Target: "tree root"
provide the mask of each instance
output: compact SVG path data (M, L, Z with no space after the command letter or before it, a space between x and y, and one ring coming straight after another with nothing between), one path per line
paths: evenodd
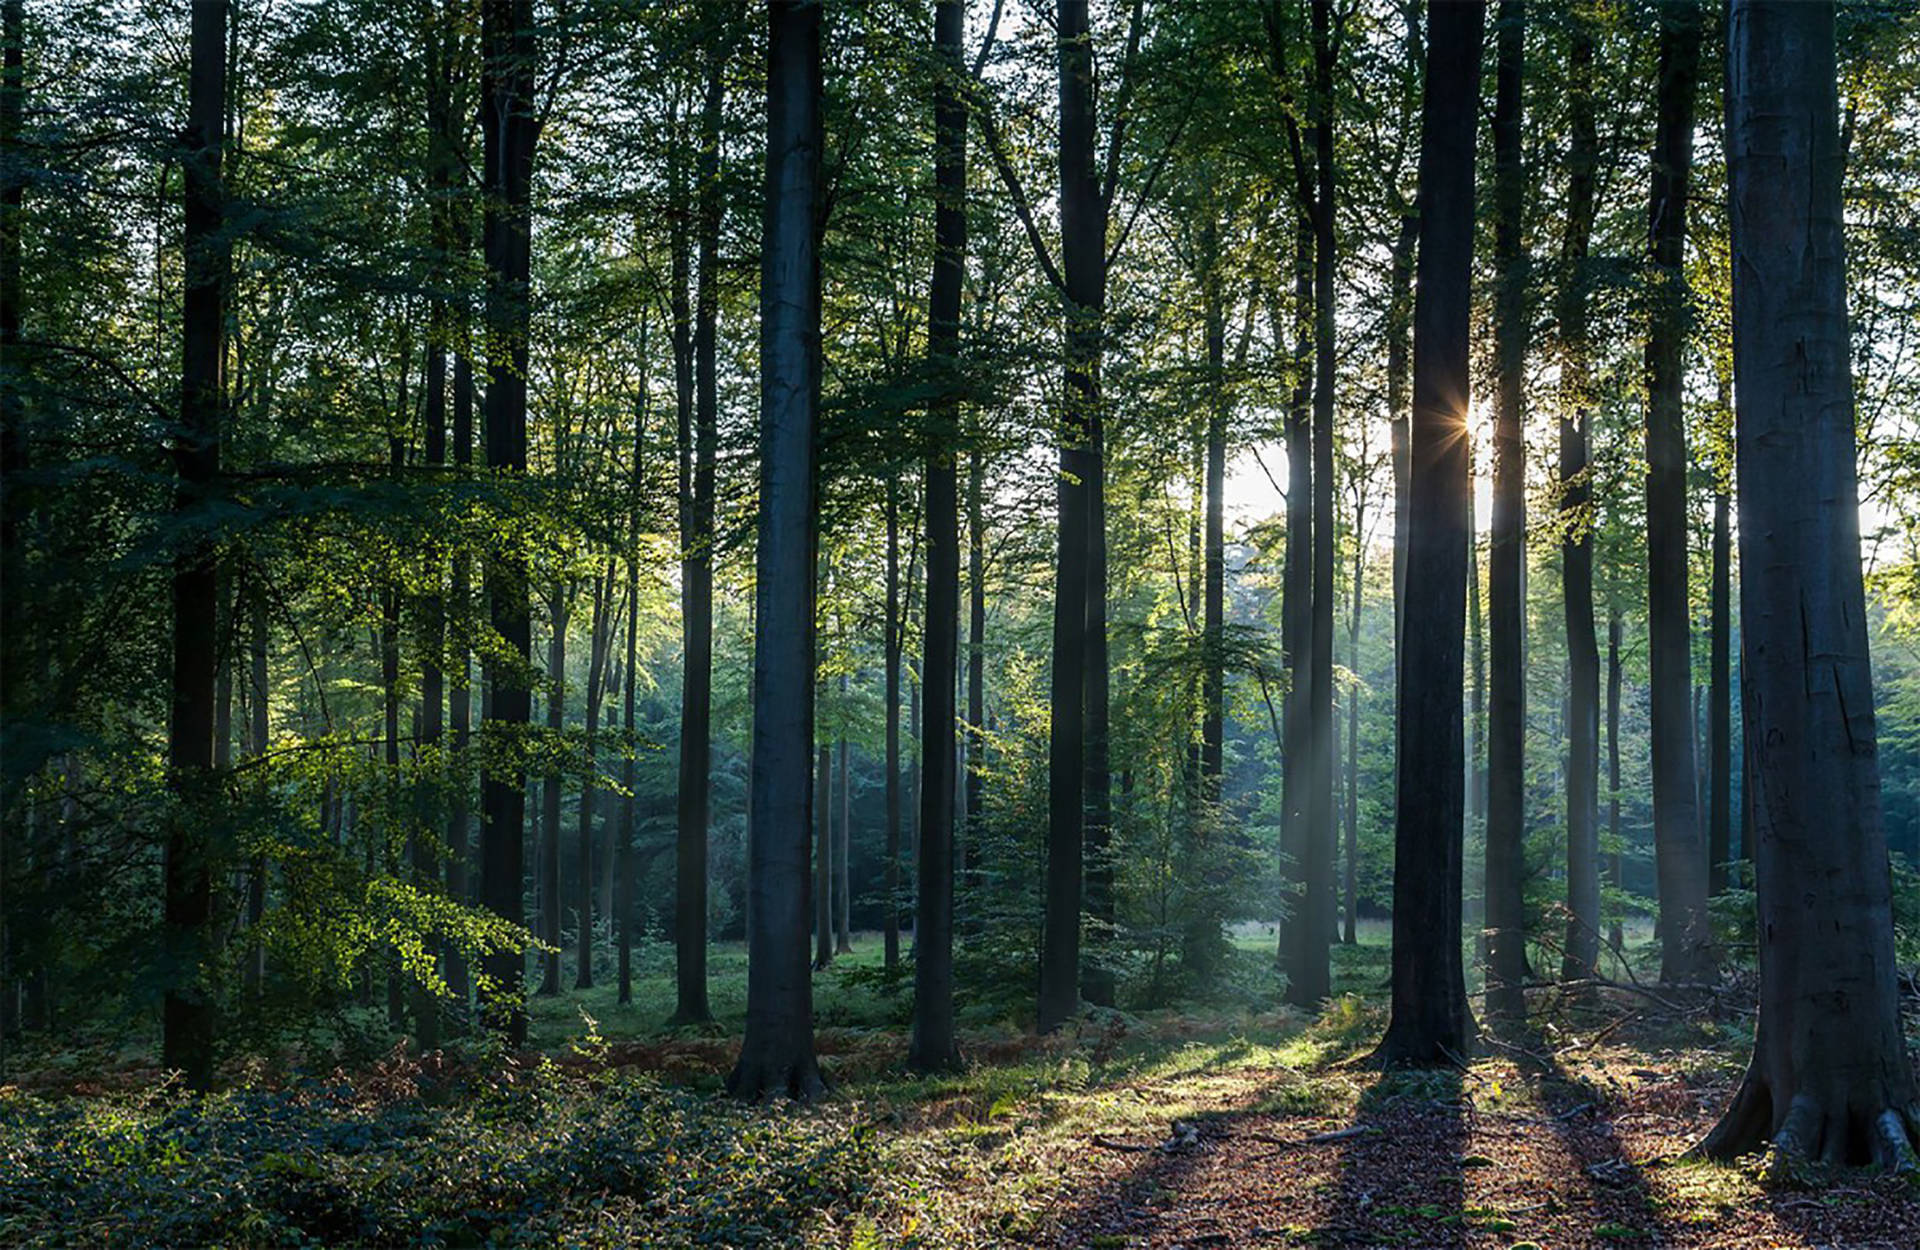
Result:
M1920 1171L1920 1103L1904 1107L1881 1106L1876 1110L1865 1109L1842 1097L1823 1099L1805 1091L1793 1096L1777 1128L1773 1127L1774 1096L1769 1084L1750 1070L1729 1108L1711 1133L1685 1156L1726 1161L1760 1154L1766 1179L1773 1182L1800 1182L1815 1167L1873 1166L1892 1173L1911 1174Z

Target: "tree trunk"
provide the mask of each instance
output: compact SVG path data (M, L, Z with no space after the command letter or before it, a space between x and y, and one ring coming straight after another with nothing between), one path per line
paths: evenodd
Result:
M489 351L485 441L488 467L504 475L524 475L527 466L526 383L528 361L531 175L537 128L533 98L535 43L531 0L485 0L482 16L485 71L482 116L485 145L485 249L489 281L487 305ZM504 643L505 654L487 663L488 703L482 727L487 749L483 750L481 897L486 908L513 924L523 923L525 767L521 744L530 717L531 699L526 674L530 651L530 612L527 562L523 551L495 549L487 555L485 576L491 626ZM511 1046L525 1041L524 952L510 949L486 956L486 1015Z
M820 377L820 273L817 235L821 134L820 6L790 0L769 3L768 132L761 280L761 475L756 556L756 619L750 888L754 896L749 945L747 1025L740 1058L727 1083L732 1094L753 1100L780 1091L804 1100L824 1092L813 1049L811 981L806 958L806 919L811 901L805 868L813 799L807 771L814 733L815 449Z
M1621 782L1620 721L1623 674L1622 656L1623 624L1618 606L1613 606L1609 614L1607 671L1608 807L1609 839L1613 849L1609 858L1609 880L1615 891L1624 891L1624 859L1620 796ZM1623 925L1617 916L1609 927L1609 944L1617 952L1622 949Z
M572 589L556 583L549 594L550 632L547 665L546 720L553 760L542 786L539 888L543 940L550 946L543 959L543 979L537 994L544 997L561 994L561 951L563 943L563 907L561 836L564 776L558 769L559 736L564 731L566 636L570 621Z
M256 585L248 597L250 623L249 726L247 748L249 754L258 758L266 753L270 739L269 636L267 604L264 592ZM264 917L269 864L263 856L255 856L249 866L244 920L252 938L243 970L243 991L249 1001L257 1000L263 986L265 974L265 948L257 933Z
M1452 1063L1472 1046L1475 1030L1467 1005L1460 937L1464 765L1460 715L1463 623L1468 543L1468 452L1460 427L1470 407L1469 347L1474 203L1474 139L1484 12L1479 3L1437 0L1432 4L1419 172L1421 236L1416 283L1410 515L1403 657L1399 675L1399 760L1393 911L1391 1019L1379 1053L1390 1062Z
M1777 1162L1809 1160L1913 1169L1920 1132L1920 1100L1903 1038L1891 905L1889 859L1882 820L1860 542L1843 232L1833 5L1733 1L1729 12L1728 139L1744 642L1750 659L1744 695L1755 795L1760 1015L1751 1067L1727 1114L1701 1147L1709 1155L1731 1159L1770 1141Z
M921 754L928 774L923 778L917 880L915 1009L908 1061L918 1071L950 1070L959 1067L953 1003L953 910L957 635L959 610L959 529L955 441L960 413L956 389L939 398L924 461L927 568L922 671L928 678ZM965 0L940 0L935 9L934 49L941 77L935 103L936 159L935 251L929 298L929 364L952 388L958 385L959 330L966 246L965 187L966 117L961 49L965 24Z
M1309 356L1312 330L1312 226L1303 212L1296 224L1294 243L1295 381L1284 426L1288 465L1285 554L1282 593L1282 648L1288 668L1289 684L1283 705L1282 785L1283 797L1281 844L1289 912L1280 926L1280 959L1291 987L1298 974L1298 930L1305 918L1305 840L1308 833L1310 732L1309 707L1312 606L1312 440Z
M976 886L981 866L980 843L984 835L984 773L986 757L984 690L986 606L985 567L985 477L982 450L977 446L970 451L968 480L969 610L967 673L967 766L964 781L967 822L963 860L965 880ZM970 922L973 927L981 923L976 915Z
M1291 971L1288 999L1301 1005L1317 1004L1332 991L1328 945L1336 930L1333 908L1336 817L1334 806L1335 745L1333 679L1335 588L1334 440L1336 297L1331 0L1313 0L1311 15L1315 74L1312 104L1315 126L1314 289L1315 351L1312 440L1312 577L1309 772L1309 804L1305 834L1303 876L1306 888L1299 933L1299 958Z
M1361 697L1357 675L1362 671L1360 647L1366 564L1366 496L1363 490L1357 490L1354 526L1355 548L1353 557L1349 630L1349 669L1356 677L1347 697L1347 723L1345 830L1342 943L1349 946L1357 944L1357 890L1359 771L1359 712Z
M815 970L826 969L831 963L834 955L832 912L834 844L832 822L832 746L821 734L815 776L814 905L815 952L813 966Z
M438 590L442 567L433 568L430 589L420 604L422 620L420 734L417 750L429 767L441 761L445 708L445 685L442 658L445 641L445 607ZM437 476L446 460L447 321L444 303L437 302L430 314L423 420L423 459L428 472ZM438 875L432 843L424 835L432 826L438 787L428 781L428 768L422 767L416 780L416 826L409 832L410 857L415 887L430 892ZM423 1053L438 1047L440 1006L437 995L424 982L415 986L412 1005L416 1042Z
M1493 485L1489 556L1489 639L1491 646L1487 825L1485 851L1487 962L1487 1012L1491 1022L1524 1023L1525 932L1524 673L1525 450L1523 441L1525 368L1528 343L1527 260L1522 241L1525 194L1522 140L1525 10L1523 0L1501 0L1496 21L1497 88L1494 118L1495 312L1496 395L1493 440Z
M1593 533L1596 519L1590 478L1588 442L1591 376L1588 340L1588 256L1596 208L1597 132L1593 97L1594 31L1583 15L1570 17L1568 100L1571 141L1559 311L1564 400L1559 428L1559 477L1563 597L1569 661L1567 788L1566 926L1561 974L1567 981L1590 981L1597 975L1601 919L1598 823L1598 765L1599 663L1593 595Z
M1731 859L1731 570L1730 495L1723 485L1714 495L1710 608L1710 660L1708 724L1709 820L1709 892L1716 896L1728 887L1728 865Z
M833 897L833 922L836 954L851 954L850 927L850 884L851 812L848 744L843 730L837 742L837 778L835 788L838 805L837 831L835 835ZM841 674L841 705L847 706L847 674Z
M901 829L900 749L902 620L899 587L899 491L897 481L889 477L886 500L886 523L887 527L884 678L885 722L885 847L884 966L891 972L899 967L899 912Z
M1104 830L1088 819L1087 781L1094 770L1093 728L1089 722L1095 661L1090 626L1098 617L1104 638L1104 603L1095 608L1095 483L1099 473L1099 364L1104 278L1106 218L1095 171L1095 92L1087 0L1062 0L1057 19L1060 112L1059 185L1064 281L1065 361L1058 487L1058 534L1050 707L1048 847L1037 1028L1042 1034L1056 1029L1077 1011L1079 997L1083 867L1090 844L1098 870L1105 855ZM1103 569L1098 592L1104 596Z
M610 562L594 580L585 717L584 767L579 812L579 832L576 855L579 926L575 989L584 990L593 987L593 966L595 890L594 856L595 838L594 820L597 765L597 739L611 639L613 595L613 574Z
M204 808L216 799L213 782L216 666L217 556L210 543L187 546L176 556L172 575L173 639L168 765L177 807L168 829L164 871L166 941L176 967L187 969L166 990L163 1009L163 1066L181 1072L189 1089L201 1091L211 1086L216 1003L205 979L213 937L213 848L206 831L213 824ZM231 249L223 229L222 161L226 139L226 5L220 0L194 0L191 20L188 125L181 152L185 175L183 344L180 430L172 452L177 476L174 511L183 515L199 510L215 487L220 470L226 301Z
M453 678L448 697L451 763L446 886L449 898L461 905L471 904L470 757L472 689L465 627L451 638L447 661ZM472 461L474 389L467 344L455 355L453 377L455 462L463 479ZM448 948L445 976L456 1007L457 1019L464 1019L469 1007L472 987L469 963L462 950ZM470 555L463 547L455 547L450 595L463 620L471 610Z
M1702 842L1697 803L1694 742L1690 712L1691 670L1688 581L1687 457L1682 411L1683 351L1687 322L1684 273L1685 205L1688 194L1701 37L1701 13L1696 0L1676 0L1659 8L1661 38L1656 132L1650 214L1651 264L1650 322L1647 345L1647 514L1650 705L1655 848L1661 911L1662 981L1695 984L1712 975L1713 957L1707 914L1706 850Z
M710 56L700 123L697 187L699 268L694 303L692 428L685 405L681 409L681 466L682 612L684 660L677 804L675 933L676 955L676 1024L698 1024L712 1020L707 994L707 870L710 821L713 546L718 439L717 388L718 249L724 202L720 180L720 137L729 49Z

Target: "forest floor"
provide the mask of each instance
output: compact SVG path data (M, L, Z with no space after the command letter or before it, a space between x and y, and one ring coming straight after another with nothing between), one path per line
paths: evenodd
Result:
M536 1003L536 1048L519 1055L392 1053L322 1072L235 1067L227 1093L197 1106L158 1086L149 1061L64 1050L0 1089L0 1244L11 1246L708 1245L1128 1248L1268 1246L1536 1248L1585 1247L1920 1247L1920 1184L1846 1172L1787 1187L1763 1184L1756 1167L1680 1161L1728 1099L1750 1042L1751 1013L1730 1001L1679 1011L1648 992L1624 991L1581 1013L1538 999L1535 1040L1450 1071L1381 1071L1365 1061L1384 1024L1385 933L1335 951L1337 997L1314 1019L1256 999L1228 1009L1089 1014L1072 1033L1039 1040L1007 1023L966 1033L967 1071L932 1079L901 1071L903 987L878 971L874 939L821 978L819 1048L835 1092L816 1108L741 1108L716 1093L737 1045L738 952L716 954L715 1030L665 1032L670 976L649 975L625 1009L603 991ZM1270 937L1248 933L1244 963L1260 961Z

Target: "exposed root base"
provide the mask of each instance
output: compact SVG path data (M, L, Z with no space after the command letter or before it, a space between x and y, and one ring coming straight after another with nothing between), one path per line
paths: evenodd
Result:
M1893 1173L1920 1173L1920 1104L1866 1108L1841 1100L1822 1100L1807 1092L1794 1095L1777 1130L1772 1128L1774 1101L1770 1086L1750 1072L1717 1127L1688 1155L1725 1161L1761 1154L1767 1179L1782 1183L1802 1181L1815 1167L1874 1166Z
M744 1054L728 1077L726 1087L729 1094L744 1101L763 1102L784 1096L801 1103L812 1102L824 1096L830 1088L811 1053L802 1058L783 1062L748 1059Z

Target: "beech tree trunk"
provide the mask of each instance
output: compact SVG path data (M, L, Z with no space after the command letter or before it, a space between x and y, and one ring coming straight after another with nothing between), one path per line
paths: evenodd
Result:
M1414 317L1414 366L1408 567L1399 687L1399 760L1393 911L1391 1018L1379 1052L1386 1061L1452 1063L1474 1043L1474 1027L1467 1005L1460 940L1464 766L1461 718L1463 617L1469 540L1467 440L1460 433L1470 405L1469 350L1474 197L1474 137L1485 10L1473 0L1434 0L1431 9L1419 174L1421 230Z
M1101 320L1104 299L1106 214L1095 170L1095 88L1087 0L1061 0L1058 16L1060 135L1059 166L1065 329L1065 370L1058 487L1058 546L1054 610L1049 759L1049 830L1037 1027L1042 1034L1056 1029L1076 1012L1079 1000L1082 875L1089 848L1098 862L1106 853L1102 829L1087 819L1087 781L1093 769L1090 690L1095 660L1089 626L1095 619L1095 484L1101 471L1098 423ZM1104 659L1104 604L1098 611ZM1097 591L1104 595L1104 570Z
M449 638L448 665L453 679L448 693L451 765L446 882L448 897L463 905L472 902L470 785L472 781L470 747L472 716L472 681L465 628ZM458 471L464 476L472 463L474 390L464 323L462 346L453 359L453 453ZM444 972L456 1009L456 1022L464 1022L471 1003L471 973L466 955L456 948L448 948ZM464 619L471 610L471 561L469 552L459 546L454 550L450 597Z
M942 397L931 415L936 427L928 441L924 466L927 564L922 671L928 678L921 756L924 762L917 875L915 1001L909 1063L919 1072L958 1068L960 1060L955 1033L952 966L956 777L956 676L959 603L959 522L954 434L958 433L957 389ZM961 50L965 24L965 0L941 0L935 7L934 49L941 76L935 103L935 252L929 299L929 362L951 388L958 385L959 330L966 243L966 118Z
M1523 441L1525 366L1528 343L1527 262L1522 240L1525 193L1522 140L1525 10L1523 0L1501 0L1496 17L1496 102L1493 122L1494 180L1496 393L1493 438L1493 483L1489 554L1489 638L1491 649L1485 878L1487 954L1487 1013L1491 1021L1511 1025L1524 1022L1525 932L1524 896L1525 860L1524 764L1525 710L1524 673L1525 450Z
M818 748L815 778L814 892L815 970L826 969L831 963L834 955L832 910L834 845L832 812L833 806L832 754L831 743L822 734Z
M1714 495L1710 598L1710 666L1708 700L1708 821L1709 893L1716 896L1728 887L1728 865L1731 858L1731 565L1730 496L1726 489L1717 489Z
M177 807L168 828L164 872L164 934L176 967L185 969L166 990L163 1007L163 1067L181 1072L189 1089L204 1092L212 1082L216 1003L205 977L213 939L213 855L206 806L216 799L213 782L218 588L216 553L209 543L194 543L176 556L172 575L173 639L168 764ZM182 390L180 430L172 452L177 476L174 511L186 515L204 506L219 477L226 344L224 306L230 266L230 246L223 232L224 205L221 172L225 144L227 7L223 0L195 0L191 12L188 125L181 152L185 175Z
M1335 739L1333 709L1333 669L1335 588L1334 439L1336 297L1335 284L1335 178L1333 132L1331 0L1312 0L1311 19L1315 71L1311 102L1315 151L1315 200L1312 213L1314 248L1314 384L1312 404L1312 588L1310 634L1306 825L1304 829L1302 875L1305 892L1297 931L1297 956L1289 972L1288 1001L1304 1005L1318 1004L1331 990L1329 943L1335 933L1334 872L1337 816L1334 805Z
M542 982L537 993L543 997L560 995L563 906L561 836L564 779L557 766L558 737L564 731L566 635L570 620L571 588L555 584L548 599L550 631L547 663L546 722L556 754L542 785L539 885L542 938L550 948L544 955Z
M819 5L791 0L770 0L767 88L768 133L761 277L761 469L756 556L756 621L750 883L752 895L746 1035L727 1088L738 1097L756 1099L779 1091L806 1100L825 1090L813 1050L812 995L806 952L806 920L811 902L806 867L813 798L807 772L814 734L815 448L820 386L820 276L818 240L822 78Z
M1661 913L1662 981L1697 984L1711 976L1714 962L1707 912L1706 850L1700 829L1690 696L1692 688L1688 582L1687 456L1683 418L1683 348L1688 320L1683 263L1702 20L1697 0L1675 0L1658 8L1661 34L1656 132L1650 214L1651 266L1650 318L1647 347L1647 521L1651 748L1655 846Z
M885 847L884 966L890 971L899 968L899 913L901 826L900 746L902 631L899 548L899 492L897 482L890 478L887 487L886 520L887 529L884 680L885 718Z
M833 921L836 955L851 953L850 928L850 883L851 809L848 743L843 730L837 744L837 778L835 789L838 805L833 863ZM841 674L841 701L843 708L847 702L847 674Z
M1892 919L1889 861L1882 819L1860 544L1843 230L1833 4L1733 0L1729 14L1728 119L1743 635L1747 652L1746 737L1753 766L1760 1014L1752 1062L1729 1110L1701 1147L1709 1155L1734 1158L1770 1141L1776 1159L1914 1168L1920 1104L1902 1030Z
M594 853L596 839L594 826L597 765L597 741L611 639L614 594L612 568L610 562L594 580L585 717L584 769L579 811L579 829L576 850L576 896L579 925L575 988L582 990L593 987L595 890Z
M531 176L537 128L533 97L535 43L531 0L486 0L482 11L484 74L482 116L485 150L485 252L489 278L487 305L489 351L485 440L488 468L507 475L524 474L527 466L526 383L528 361ZM513 924L523 923L525 785L526 769L521 744L532 709L527 677L531 630L527 561L523 552L494 547L484 562L490 622L507 653L486 663L488 698L483 720L482 830L481 899L486 908ZM525 1044L524 952L510 949L489 954L483 962L486 1015L511 1046Z
M676 883L675 906L676 1005L673 1024L701 1024L712 1020L707 993L708 860L710 829L713 552L718 443L717 335L720 234L724 203L720 178L720 136L731 38L709 58L700 122L696 181L698 272L694 298L692 427L685 405L681 406L680 465L683 675L676 819Z
M1569 17L1568 108L1571 133L1565 231L1562 242L1559 311L1563 397L1559 436L1559 476L1563 597L1569 663L1567 777L1566 924L1561 974L1566 981L1590 981L1598 972L1601 906L1598 825L1599 663L1593 595L1593 532L1596 520L1589 471L1588 431L1591 410L1588 332L1588 256L1596 208L1597 132L1593 94L1595 34L1583 15Z
M1619 608L1615 604L1609 612L1607 671L1608 807L1609 838L1613 849L1609 858L1609 882L1617 890L1624 890L1624 844L1621 825L1621 775L1620 718L1623 675L1622 655L1623 625ZM1617 953L1623 947L1623 922L1616 916L1609 926L1609 944Z

